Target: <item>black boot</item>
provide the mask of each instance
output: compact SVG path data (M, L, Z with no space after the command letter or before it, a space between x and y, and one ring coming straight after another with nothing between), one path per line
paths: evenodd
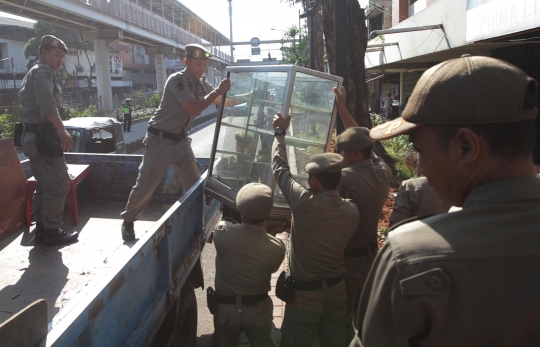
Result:
M36 226L34 230L35 233L34 238L35 244L39 244L43 243L43 235L44 227L42 222L36 222Z
M124 241L131 241L135 240L134 222L128 222L124 221L122 225L121 232L122 230L122 237Z
M77 240L79 233L75 231L76 232L70 232L64 231L58 228L45 228L43 234L43 243L46 245L51 245L64 244L71 243Z

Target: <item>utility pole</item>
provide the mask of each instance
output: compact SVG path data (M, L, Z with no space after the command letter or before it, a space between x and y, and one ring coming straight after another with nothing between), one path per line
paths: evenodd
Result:
M234 62L234 55L233 38L232 19L232 0L228 0L229 4L229 8L230 24L230 38L231 44L230 48L231 52L231 62Z
M12 69L13 79L15 94L16 96L16 89L17 91L16 82L16 75L14 65L13 57L11 57L11 63Z

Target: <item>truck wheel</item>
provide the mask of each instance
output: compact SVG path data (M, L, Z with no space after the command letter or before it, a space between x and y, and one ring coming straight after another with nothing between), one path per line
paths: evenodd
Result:
M197 325L197 320L198 316L197 311L197 305L195 293L193 286L187 282L182 290L180 305L178 310L177 321L175 332L176 338L175 345L179 347L195 347L196 343Z

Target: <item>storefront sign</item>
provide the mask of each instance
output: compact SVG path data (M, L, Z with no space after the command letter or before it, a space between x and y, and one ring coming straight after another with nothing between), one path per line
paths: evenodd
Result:
M467 15L466 42L477 41L540 27L540 0L467 0Z

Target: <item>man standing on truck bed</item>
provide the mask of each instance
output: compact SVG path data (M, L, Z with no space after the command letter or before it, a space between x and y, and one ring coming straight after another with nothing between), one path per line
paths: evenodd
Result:
M276 181L291 209L292 215L290 266L295 299L286 303L282 332L281 346L312 346L317 334L321 346L343 347L347 345L346 330L346 302L347 296L343 276L345 272L344 263L344 250L359 223L359 215L356 206L349 200L342 199L336 189L340 181L343 164L343 156L333 153L325 153L314 156L305 167L308 178L309 190L297 182L290 171L287 159L285 141L286 130L289 126L291 116L283 118L279 112L274 118L273 124L275 131L275 136L272 151L273 155L272 168Z
M60 229L63 224L62 216L65 204L65 198L69 190L69 177L65 161L62 152L73 148L72 138L66 130L60 117L61 99L61 91L56 79L55 73L62 65L64 57L68 50L64 42L51 35L46 35L41 38L41 44L38 49L40 57L38 62L33 66L24 78L18 95L24 124L24 130L21 140L21 146L25 155L29 158L32 172L37 181L36 188L33 198L33 218L36 222L35 235L36 244L43 243L47 245L69 243L78 239L78 232L67 232Z
M211 55L203 46L196 44L185 45L186 57L184 61L186 69L170 75L166 82L160 104L155 114L150 120L146 136L143 141L145 148L142 163L139 168L139 175L129 197L125 210L121 215L124 220L122 227L122 236L125 241L135 240L134 222L140 218L168 167L172 164L180 175L185 193L200 177L199 168L190 144L191 140L187 135L195 118L212 103L219 105L221 98L230 88L230 79L223 79L216 90L202 77L207 68L207 62Z
M273 304L268 294L271 288L271 274L277 271L282 263L285 255L286 249L282 241L268 234L264 227L264 222L269 215L273 204L273 192L267 185L260 183L250 183L241 188L237 195L236 200L237 209L241 214L242 223L234 224L227 222L221 222L214 233L213 241L216 248L215 298L216 302L214 317L215 332L213 338L218 347L237 347L242 330L246 334L251 346L276 346L273 328Z
M401 117L372 129L370 135L373 139L382 140L407 133L419 156L419 168L447 205L463 207L461 211L437 215L399 225L389 232L386 243L377 256L361 296L359 307L358 335L351 345L362 346L538 346L540 339L538 324L540 320L540 277L537 272L540 261L540 180L536 178L533 162L537 111L536 105L537 83L518 68L498 59L466 55L439 64L426 71L419 80Z

